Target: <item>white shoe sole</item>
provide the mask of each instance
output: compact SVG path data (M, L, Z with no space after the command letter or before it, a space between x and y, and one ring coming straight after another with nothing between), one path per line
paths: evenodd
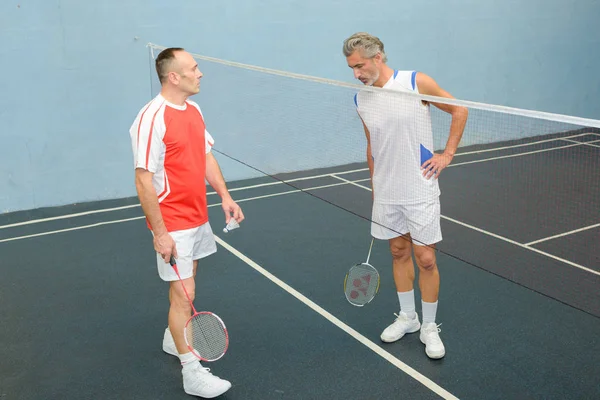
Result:
M420 330L421 327L420 322L416 327L403 333L396 337L388 338L384 338L383 335L381 336L380 337L381 340L386 343L391 343L400 340L405 334L410 333L414 333Z
M196 396L206 399L214 398L219 396L223 394L228 391L231 387L231 383L228 383L228 385L224 385L219 391L212 393L209 395L194 392L190 391L188 392L184 387L184 391L189 395Z

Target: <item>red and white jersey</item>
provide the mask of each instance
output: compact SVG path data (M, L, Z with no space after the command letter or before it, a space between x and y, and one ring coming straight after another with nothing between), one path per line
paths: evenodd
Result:
M182 107L168 102L160 94L141 109L131 127L130 134L134 159L134 168L142 168L153 173L153 185L157 194L163 220L169 232L196 227L208 222L205 175L206 171L206 155L212 148L214 141L206 129L201 110L195 102L188 100Z

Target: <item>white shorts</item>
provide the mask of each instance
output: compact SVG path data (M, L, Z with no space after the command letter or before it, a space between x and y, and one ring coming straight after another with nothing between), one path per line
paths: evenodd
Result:
M177 254L177 264L178 270L182 279L193 277L193 261L209 256L217 251L216 243L214 237L210 224L207 222L198 227L185 230L169 232L176 244ZM165 281L173 281L179 279L176 274L170 263L165 263L161 255L157 253L157 260L158 272L161 279Z
M410 233L413 243L417 245L431 245L441 241L442 237L440 222L440 206L439 197L433 200L417 204L405 205L383 204L373 203L371 231L372 236L378 239L387 240L392 239Z

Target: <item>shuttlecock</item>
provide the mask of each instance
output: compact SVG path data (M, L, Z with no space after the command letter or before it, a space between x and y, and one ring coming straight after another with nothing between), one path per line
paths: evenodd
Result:
M231 218L231 219L224 229L223 227L223 232L226 233L234 229L239 228L240 225L239 224L234 218Z

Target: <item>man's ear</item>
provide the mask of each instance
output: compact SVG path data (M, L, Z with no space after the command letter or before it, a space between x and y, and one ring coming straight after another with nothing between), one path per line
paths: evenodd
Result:
M179 83L180 79L180 77L178 73L174 72L169 72L168 74L168 78L171 83L175 85L176 85Z
M382 62L382 57L381 53L378 52L373 58L374 61L377 66L379 66Z

